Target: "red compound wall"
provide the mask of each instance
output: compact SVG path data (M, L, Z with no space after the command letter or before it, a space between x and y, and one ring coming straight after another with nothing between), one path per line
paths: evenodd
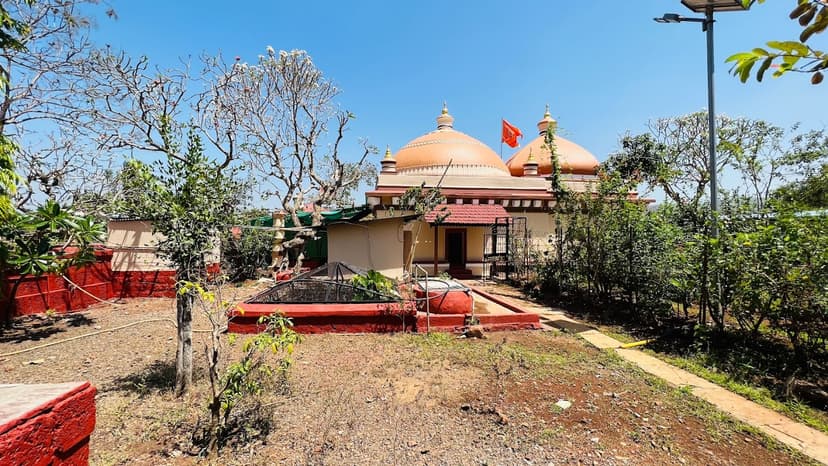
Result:
M87 465L89 456L89 438L95 426L95 399L96 389L87 382L34 385L0 385L0 463L11 465Z
M113 251L109 249L99 249L94 252L97 260L94 264L70 268L66 275L73 282L96 297L105 300L124 298L149 297L175 297L175 270L141 271L112 271L111 264ZM28 276L21 278L15 275L5 277L0 284L0 310L5 308L15 282L20 281L12 308L12 316L42 313L48 310L63 312L83 309L100 301L79 290L59 275L47 274L39 277Z

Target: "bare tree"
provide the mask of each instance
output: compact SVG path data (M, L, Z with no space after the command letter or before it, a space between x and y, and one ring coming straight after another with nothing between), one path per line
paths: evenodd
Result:
M228 64L221 56L204 59L204 82L212 83L198 97L196 103L199 124L208 139L228 157L234 157L241 150L262 181L269 183L272 190L266 194L274 195L296 225L301 225L298 214L311 205L312 209L312 226L320 225L322 207L342 203L361 182L371 180L377 173L367 159L368 155L376 152L376 148L360 140L361 148L352 161L344 161L343 139L354 114L336 107L335 100L340 91L315 65L307 52L299 50L277 52L268 46L265 55L260 55L257 64L249 65L238 60ZM300 268L305 241L315 235L311 228L298 232L295 238L283 244L284 249L296 248L299 252L296 267Z
M125 194L132 202L123 206L124 210L152 221L154 230L163 234L165 238L159 245L159 251L173 263L176 269L176 322L178 330L176 361L176 393L180 396L189 390L192 382L192 312L195 295L184 283L204 280L206 271L205 254L210 248L212 238L230 220L236 197L235 178L230 166L234 155L229 154L217 161L203 153L199 128L189 121L192 111L188 104L189 68L169 70L154 68L145 56L134 60L125 54L105 49L90 55L89 76L97 84L86 89L88 100L95 105L88 110L95 122L101 147L114 151L124 150L165 154L165 160L151 166L135 160L129 161L119 176ZM181 144L186 134L187 144Z
M308 201L314 204L313 225L321 224L321 207L332 204L346 195L372 173L365 159L374 149L364 143L356 162L345 162L340 157L340 147L353 114L336 109L332 101L339 91L321 75L305 52L276 53L271 50L254 67L239 63L225 64L221 58L204 58L202 72L194 78L187 64L178 69L155 69L146 57L134 59L125 54L104 49L90 55L87 77L95 84L85 89L85 97L93 105L84 116L95 122L100 147L111 151L128 150L162 153L171 161L171 167L188 166L189 159L180 142L185 134L209 142L210 163L219 178L242 165L256 167L262 179L273 181L274 193L299 226L298 213ZM184 393L191 378L192 347L188 329L192 312L192 296L178 294L179 347L177 354L177 392ZM313 229L306 229L288 247L302 247L306 238L313 236ZM194 206L181 205L176 209L193 212L212 202L203 198ZM150 179L151 173L139 172L136 180ZM176 274L187 277L189 271L181 269ZM148 198L146 204L158 205ZM164 234L172 237L172 229ZM333 128L328 138L329 124Z
M23 26L13 41L4 41L0 55L0 134L16 142L18 146L15 162L24 182L18 192L15 203L18 208L27 208L37 193L55 199L70 198L87 176L100 166L101 154L95 151L93 143L87 139L86 113L78 110L87 106L83 90L91 84L86 79L86 58L92 47L88 36L90 22L80 11L85 5L96 4L99 0L3 0L3 7L7 16ZM114 12L109 8L107 14L114 18Z

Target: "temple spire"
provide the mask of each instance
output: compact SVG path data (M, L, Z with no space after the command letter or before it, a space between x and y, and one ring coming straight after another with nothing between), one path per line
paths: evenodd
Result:
M453 128L453 124L454 118L449 114L446 102L444 101L442 110L440 115L437 119L437 130L445 129L449 129Z
M551 116L548 103L547 103L544 115L542 120L537 123L537 127L540 135L544 135L551 124L553 131L557 128L557 122Z
M384 158L381 161L381 173L386 174L396 174L396 161L393 157L390 149L390 145L387 146Z

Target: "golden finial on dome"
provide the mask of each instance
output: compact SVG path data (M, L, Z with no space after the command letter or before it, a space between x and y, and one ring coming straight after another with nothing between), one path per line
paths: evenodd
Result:
M437 117L437 130L444 129L449 129L453 127L453 123L454 119L448 112L447 103L444 101L440 117Z
M531 148L529 150L529 154L526 161L523 165L523 176L538 176L538 170L539 164L535 158Z
M397 162L393 157L390 149L390 145L387 145L385 155L381 162L381 173L386 174L392 174L396 173L396 166Z
M557 127L557 122L551 116L548 103L546 106L545 113L541 121L538 122L537 127L541 135L545 134L547 130L551 125L554 131Z

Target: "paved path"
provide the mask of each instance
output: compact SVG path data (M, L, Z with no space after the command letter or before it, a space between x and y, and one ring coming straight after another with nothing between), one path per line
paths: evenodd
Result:
M522 308L529 312L538 313L542 324L575 333L594 346L601 349L612 349L624 359L636 365L646 372L663 379L670 384L677 387L690 387L690 391L696 396L707 401L735 418L760 430L775 439L823 463L828 465L828 435L797 422L783 415L764 407L684 370L671 365L655 357L637 350L621 348L622 342L603 334L595 329L566 316L562 310L542 306L514 296L497 295L497 298Z

